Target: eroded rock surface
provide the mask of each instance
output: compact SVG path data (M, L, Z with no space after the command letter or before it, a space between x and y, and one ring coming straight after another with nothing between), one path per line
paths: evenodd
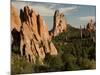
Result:
M87 30L91 32L91 31L95 31L96 29L96 22L91 19L89 23L87 25Z
M59 13L61 12L58 10L56 10L54 14L54 23L53 28L50 32L51 38L56 36L63 32L67 31L67 22L63 13Z
M12 17L11 21L12 39L13 39L12 42L12 49L14 45L15 47L17 42L18 44L18 45L20 52L21 56L24 56L29 60L27 61L36 63L37 57L41 63L42 64L44 63L42 62L44 58L45 58L47 53L51 54L52 55L57 55L58 53L56 48L50 39L50 36L48 30L48 26L41 15L40 17L40 14L38 14L32 9L31 9L27 6L26 6L22 9L20 9L20 15L18 15L18 12L14 6L12 6L12 8L11 17Z

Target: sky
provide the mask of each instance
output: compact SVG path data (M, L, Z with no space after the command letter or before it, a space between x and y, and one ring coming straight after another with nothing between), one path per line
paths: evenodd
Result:
M20 2L12 1L12 4L16 6L18 9L19 10L25 6L25 5L29 5L32 9L36 11L42 16L43 16L44 19L48 25L50 31L53 27L53 18L55 11L56 10L60 10L58 11L63 12L67 21L67 23L74 27L79 28L80 26L80 24L83 28L85 24L86 25L90 20L91 19L95 20L96 18L96 6L86 5L80 5L68 4L64 4L50 3L32 2L18 1Z

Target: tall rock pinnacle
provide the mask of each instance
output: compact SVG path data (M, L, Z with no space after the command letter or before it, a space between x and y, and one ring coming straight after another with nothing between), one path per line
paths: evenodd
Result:
M50 36L48 30L48 26L41 15L40 17L40 14L36 14L34 10L29 8L29 6L26 6L22 9L20 9L20 15L18 15L18 13L16 9L12 8L12 15L11 13L12 21L11 19L12 25L11 29L12 31L12 37L13 35L12 40L13 38L12 43L12 47L13 49L15 45L16 47L16 43L19 41L19 43L17 45L19 49L20 55L22 56L26 56L26 58L29 62L33 62L36 63L37 58L38 56L38 58L42 65L43 63L43 61L46 56L47 52L48 53L51 55L57 55L58 53L56 48L52 42L49 38ZM20 38L20 40L19 40L16 39ZM14 35L19 35L17 36Z
M60 13L59 10L56 10L54 14L54 23L53 28L50 32L51 37L54 37L67 30L67 23L63 13Z

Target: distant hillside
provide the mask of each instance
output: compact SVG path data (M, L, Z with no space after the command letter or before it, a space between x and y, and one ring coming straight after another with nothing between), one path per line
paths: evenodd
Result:
M70 25L68 25L68 31L64 33L61 33L60 35L56 37L52 40L54 44L59 51L58 50L60 57L61 55L61 58L64 64L65 65L64 70L77 70L81 69L79 70L90 69L95 69L96 67L96 57L95 59L96 55L95 57L96 50L95 47L96 49L95 43L92 38L93 37L95 37L95 32L89 32L85 29L86 30L82 29L83 33L83 35L82 33L83 37L81 37L81 30L73 27ZM85 35L84 33L85 31Z

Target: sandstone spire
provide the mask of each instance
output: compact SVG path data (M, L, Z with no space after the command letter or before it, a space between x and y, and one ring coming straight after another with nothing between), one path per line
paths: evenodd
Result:
M43 61L46 56L46 53L48 53L52 55L57 55L58 53L56 48L52 42L49 38L50 36L49 37L48 27L42 16L39 15L41 14L36 14L34 10L29 8L29 6L25 6L23 10L22 8L20 11L20 15L19 16L21 17L18 17L18 13L17 11L10 15L13 17L11 21L12 21L12 23L15 23L11 25L13 26L12 27L12 31L15 27L16 29L16 30L18 33L20 38L19 43L19 45L18 45L20 49L19 49L21 56L26 56L26 57L29 62L33 62L36 63L37 58L38 56L38 58L42 65L43 63ZM18 40L13 43L13 44L17 44L16 43ZM18 38L12 37L15 40ZM17 15L17 17L15 16L13 16L13 14ZM14 33L13 33L12 36L16 34ZM18 21L16 21L14 20L18 19ZM13 7L12 10L14 10ZM15 26L14 24L15 24L16 24ZM17 22L19 23L16 23Z
M63 13L59 13L61 12L58 10L56 10L54 14L54 23L53 28L50 32L50 34L53 38L54 37L67 30L67 23L65 17Z

